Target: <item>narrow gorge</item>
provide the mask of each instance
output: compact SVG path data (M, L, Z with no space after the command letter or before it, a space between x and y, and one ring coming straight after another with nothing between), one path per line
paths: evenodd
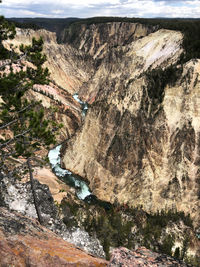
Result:
M91 188L99 198L114 203L115 201L130 206L137 206L142 205L147 212L153 212L164 209L175 209L189 213L195 222L199 224L199 170L198 166L199 152L199 87L199 71L200 61L195 59L177 66L178 71L182 68L182 73L176 81L164 81L169 67L177 62L183 50L182 45L183 37L180 32L165 30L145 29L141 27L135 27L135 37L126 45L119 42L113 48L106 51L104 56L94 75L80 90L79 95L86 101L91 104L83 126L72 139L66 143L66 150L62 164L75 173L87 179L90 183ZM98 40L92 41L88 38L90 54L96 59L96 50L103 50L108 44L103 44L98 48L93 48L93 43L98 44ZM101 40L96 31L92 28L92 36ZM112 27L118 27L112 24L110 36L112 36Z
M43 150L44 155L48 154L53 172L62 179L57 181L48 164L42 170L36 165L34 173L39 182L47 184L56 202L60 218L67 228L72 229L71 238L75 231L83 231L92 245L86 251L109 259L114 248L123 246L133 249L144 246L155 251L165 253L196 266L200 263L200 106L200 58L186 59L187 53L184 46L184 33L155 23L148 22L118 22L88 23L84 21L72 23L57 33L42 29L38 30L18 28L14 39L4 41L4 46L10 50L11 45L30 44L32 37L42 37L44 41L44 52L48 58L45 64L50 71L50 85L37 85L26 95L30 99L40 100L47 117L53 112L53 120L63 125L57 138L57 145L49 151ZM70 242L69 235L64 234L64 239ZM102 260L99 264L108 264ZM59 189L53 194L55 187Z

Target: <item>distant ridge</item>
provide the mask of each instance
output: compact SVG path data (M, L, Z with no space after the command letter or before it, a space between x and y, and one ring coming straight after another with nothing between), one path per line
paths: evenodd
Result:
M59 35L60 32L66 27L70 24L78 20L81 20L78 18L38 18L18 18L12 17L14 18L10 18L7 20L14 22L17 27L23 28L27 28L40 29L42 28L52 32L56 32Z

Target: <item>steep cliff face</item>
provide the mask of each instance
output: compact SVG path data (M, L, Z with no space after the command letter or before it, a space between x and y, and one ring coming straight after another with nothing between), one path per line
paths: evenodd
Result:
M47 57L47 61L46 65L49 69L51 74L51 78L60 86L65 89L72 94L79 91L79 87L81 86L83 82L87 81L91 77L87 74L91 72L91 68L89 62L85 65L84 60L83 54L75 49L71 46L66 44L58 44L56 38L56 33L45 31L47 30L40 30L36 31L29 29L18 29L14 40L4 42L5 46L11 43L15 46L19 46L20 44L29 45L33 37L38 38L42 37L44 41L44 52Z
M110 48L117 46L122 46L130 43L135 40L148 35L150 33L156 30L156 27L144 25L137 23L115 22L109 22L111 23L90 24L92 25L80 24L73 24L69 27L64 30L63 31L60 36L60 41L64 43L68 43L87 54L91 55L95 59L102 59Z
M192 60L181 66L169 67L177 62L182 52L182 33L173 31L162 30L137 24L117 23L109 23L89 26L84 25L79 28L63 33L63 44L57 44L55 34L44 31L19 30L13 44L18 45L22 43L29 44L33 36L37 37L42 36L45 42L44 52L48 55L48 66L51 72L51 76L64 90L53 85L41 87L37 85L27 97L41 100L48 117L52 105L56 105L59 111L54 113L54 120L65 123L59 141L72 137L66 144L63 160L63 164L66 168L88 180L93 193L99 198L117 204L126 204L121 207L142 206L148 213L166 209L176 209L190 214L195 226L199 226L200 186L200 172L199 168L200 156L200 76L200 60ZM70 94L78 91L81 99L89 103L90 107L81 129L80 105L75 102ZM186 234L184 230L177 225L175 237ZM194 245L195 249L190 251L189 255L195 255L199 244ZM182 247L186 236L182 236L181 240L176 247ZM181 74L174 80L174 72ZM173 233L173 226L167 233ZM194 238L196 243L195 234L191 233Z
M92 191L101 199L113 202L126 203L131 206L137 206L142 205L145 210L150 212L168 208L175 208L190 213L196 224L200 223L199 210L200 201L199 196L199 142L200 112L199 108L200 96L200 80L199 76L200 64L199 60L190 61L183 66L183 72L176 82L170 81L164 83L163 76L157 74L162 70L151 71L157 67L166 68L177 61L182 51L181 45L182 41L182 33L166 30L159 30L135 41L124 47L113 48L105 57L90 83L81 89L82 98L86 99L91 105L83 127L79 133L67 143L66 152L63 159L63 164L72 171L88 179ZM159 78L151 80L155 77L155 72ZM167 73L175 71L171 69Z
M142 97L140 88L135 92L132 88L135 79L149 68L153 69L157 67L165 67L176 62L182 51L180 47L182 40L182 33L165 30L160 30L156 32L135 41L125 46L119 46L108 51L99 67L88 83L84 84L80 90L79 93L81 97L91 104L95 99L97 94L104 95L104 98L108 98L108 94L112 95L111 99L114 97L112 101L121 110L123 105L127 107L128 102L134 101L136 105L140 103L139 99ZM120 96L120 94L125 94L121 101L117 100ZM125 91L129 91L126 96ZM136 83L140 80L138 79Z

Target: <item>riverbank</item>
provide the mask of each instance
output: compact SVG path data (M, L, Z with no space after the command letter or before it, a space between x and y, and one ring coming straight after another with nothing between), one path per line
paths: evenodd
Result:
M86 182L82 181L80 177L71 173L71 172L62 168L61 168L60 164L61 162L60 153L61 145L59 145L53 149L49 151L48 155L49 161L51 165L53 171L58 178L69 186L75 189L76 194L79 199L84 200L87 196L91 195L91 192Z

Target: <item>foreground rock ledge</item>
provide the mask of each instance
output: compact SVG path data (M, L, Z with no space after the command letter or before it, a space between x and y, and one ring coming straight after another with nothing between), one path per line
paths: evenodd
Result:
M31 219L14 212L12 213L3 208L0 208L0 266L11 266L13 263L15 267L30 266L52 267L63 266L94 266L99 267L108 265L108 262L100 258L96 258L71 244L60 238L50 231L38 224L37 221Z
M6 267L10 266L21 267L26 266L33 267L49 267L72 266L87 266L104 267L102 266L116 267L120 266L127 267L141 267L145 266L152 267L171 266L184 267L189 266L182 262L174 259L166 255L153 252L143 247L132 251L125 248L118 248L113 251L110 262L100 258L97 258L92 255L85 252L79 248L65 241L44 227L40 225L37 221L21 215L15 212L10 212L4 208L0 208L0 267Z

